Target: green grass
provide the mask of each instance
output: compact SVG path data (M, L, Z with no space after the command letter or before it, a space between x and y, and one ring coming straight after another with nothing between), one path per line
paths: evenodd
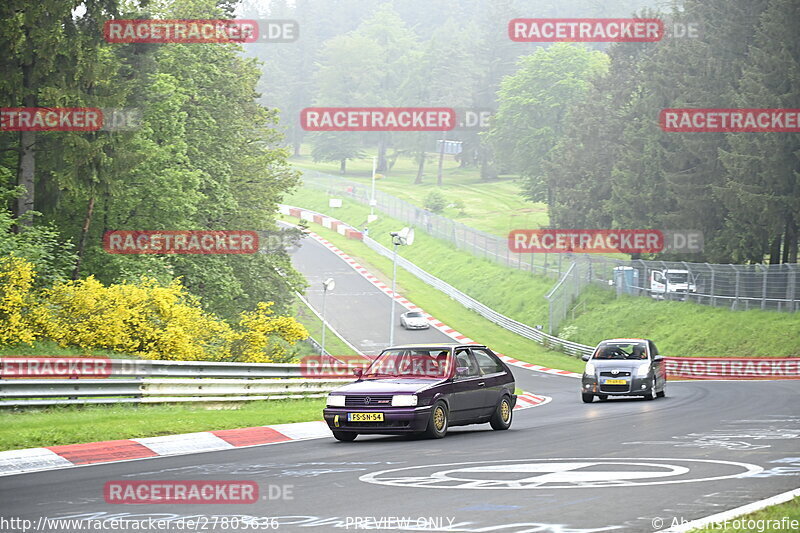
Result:
M544 227L548 222L546 204L526 201L521 195L520 181L513 177L503 177L489 181L481 180L479 170L473 167L461 168L452 156L446 156L443 168L443 184L440 188L436 184L438 156L426 164L425 176L422 184L412 185L416 176L417 164L409 157L399 157L393 168L376 181L377 189L422 207L427 195L434 190L440 191L450 204L460 199L465 206L463 211L454 207L445 208L443 215L480 230L504 237L512 229ZM372 170L372 153L365 158L349 161L346 175L340 175L338 162L312 162L309 156L294 157L291 161L298 168L305 170L314 170L370 185Z
M579 359L548 350L536 343L505 330L443 295L401 268L398 268L397 283L397 290L416 304L463 334L500 352L518 359L556 368L574 371L581 371L584 365ZM391 260L380 255L370 249L362 242L348 239L319 225L310 223L310 227L316 232L350 255L373 273L387 281L386 272L391 272ZM400 251L405 257L410 248L404 248ZM285 218L290 221L294 219Z
M304 325L312 338L318 342L322 341L322 320L315 315L302 301L298 300L294 318ZM328 327L325 338L326 342L325 351L334 355L339 355L350 354L353 350L339 337Z
M791 531L797 531L797 529L782 523L771 523L767 521L781 521L784 517L796 524L800 521L800 496L790 501L782 504L771 506L761 510L730 520L729 527L724 527L724 524L719 524L720 527L709 527L698 529L694 529L689 533L751 533L755 531L766 533L783 533ZM753 527L747 527L733 528L734 522L739 521L737 525L743 525L747 526L750 519L756 521ZM762 521L759 525L758 521Z
M568 332L570 340L592 345L606 338L621 337L644 337L653 339L666 356L785 356L800 355L800 335L789 334L798 331L797 314L762 311L733 311L685 302L656 301L646 298L623 297L616 300L614 292L594 287L583 296L586 308L573 320L562 323L562 331ZM556 280L508 268L458 250L448 243L435 239L420 231L413 246L399 248L400 254L427 271L505 315L530 325L547 325L547 303L544 297ZM401 282L407 297L463 333L481 342L491 343L481 334L499 329L516 338L520 338L503 330L434 291L402 269L397 271L421 285L413 285L411 280ZM364 227L369 208L345 199L342 208L328 208L326 193L302 187L286 203L325 213L359 227ZM365 246L314 225L314 229L352 255L359 257L384 273L391 273L391 263ZM381 215L379 220L369 225L369 236L390 247L389 232L402 228L404 223ZM544 362L543 355L552 353L537 345L538 352L524 344L513 348L524 355L508 354L525 360L558 367L555 362ZM462 316L478 318L467 326L455 325ZM441 306L442 311L434 311L424 300ZM560 368L575 369L566 362Z
M325 398L291 400L255 401L241 404L169 405L66 406L39 410L14 411L0 410L0 451L25 448L155 436L317 420L321 420Z
M45 340L38 340L33 345L21 344L13 346L4 346L0 347L0 357L45 357L49 356L66 357L79 357L84 356L103 357L119 359L135 359L139 357L128 354L109 350L97 349L86 349L74 347L62 347L53 341Z
M797 314L755 310L745 311L734 311L678 301L657 301L644 297L623 296L617 299L613 292L594 287L584 293L581 298L585 303L585 310L573 320L567 320L562 326L562 331L570 331L569 339L586 344L593 344L604 338L621 337L644 337L653 339L663 354L674 356L740 356L775 357L800 356L800 319Z
M413 246L400 248L399 253L432 274L450 283L485 304L505 314L528 324L547 324L548 311L544 296L551 288L556 279L532 275L528 272L508 268L457 249L450 244L418 231ZM327 205L327 197L324 193L309 189L302 189L287 199L286 203L326 213L358 227L364 227L369 208L351 201L344 201L342 208L330 209ZM369 236L386 246L391 248L390 231L396 231L405 225L401 222L382 215L377 221L369 225ZM383 272L391 273L391 267Z

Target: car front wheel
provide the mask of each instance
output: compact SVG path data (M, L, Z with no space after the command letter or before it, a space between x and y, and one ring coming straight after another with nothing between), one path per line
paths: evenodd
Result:
M650 384L650 388L649 392L645 395L645 399L648 400L652 400L656 399L657 396L656 383L655 377L653 377Z
M510 401L508 397L503 397L500 403L497 407L490 421L491 427L495 430L506 430L510 427L512 420L512 409Z
M432 407L428 426L425 432L425 435L430 438L442 438L446 435L448 427L448 414L446 405L441 401L437 401Z
M591 393L582 393L582 401L585 403L590 403L594 400L594 395Z

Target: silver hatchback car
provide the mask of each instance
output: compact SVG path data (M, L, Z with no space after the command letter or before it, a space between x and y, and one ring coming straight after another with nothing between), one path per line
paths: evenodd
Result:
M666 396L666 366L653 341L645 339L611 339L600 342L591 356L584 356L583 360L587 362L582 378L581 391L583 403L591 403L596 395L602 401L607 400L609 396L641 396L649 400Z

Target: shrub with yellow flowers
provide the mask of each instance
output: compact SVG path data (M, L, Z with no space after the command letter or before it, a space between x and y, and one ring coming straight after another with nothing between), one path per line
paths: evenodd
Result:
M13 256L0 258L0 345L19 344L19 343L32 344L37 336L37 309L35 297L33 290L35 275L34 265L24 259Z
M59 282L37 294L31 292L35 274L32 263L17 259L0 263L0 344L30 343L38 337L51 339L63 346L113 350L149 359L182 360L209 360L262 362L285 361L294 355L292 348L296 342L308 337L308 331L292 317L274 315L271 302L261 302L253 312L243 312L237 328L203 310L198 300L188 292L178 278L166 286L144 276L140 281L104 285L93 277L73 281Z

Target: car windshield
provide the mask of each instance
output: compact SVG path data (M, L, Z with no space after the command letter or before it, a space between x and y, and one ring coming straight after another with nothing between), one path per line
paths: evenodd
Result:
M602 343L597 349L594 355L594 359L603 360L609 360L614 359L618 360L631 359L647 359L646 344L642 342L631 343L621 342L619 343Z
M420 318L423 316L422 313L418 312L410 312L406 314L407 319L408 318Z
M430 377L440 379L448 376L451 365L450 351L439 348L413 349L391 350L384 351L370 366L364 373L362 377Z

